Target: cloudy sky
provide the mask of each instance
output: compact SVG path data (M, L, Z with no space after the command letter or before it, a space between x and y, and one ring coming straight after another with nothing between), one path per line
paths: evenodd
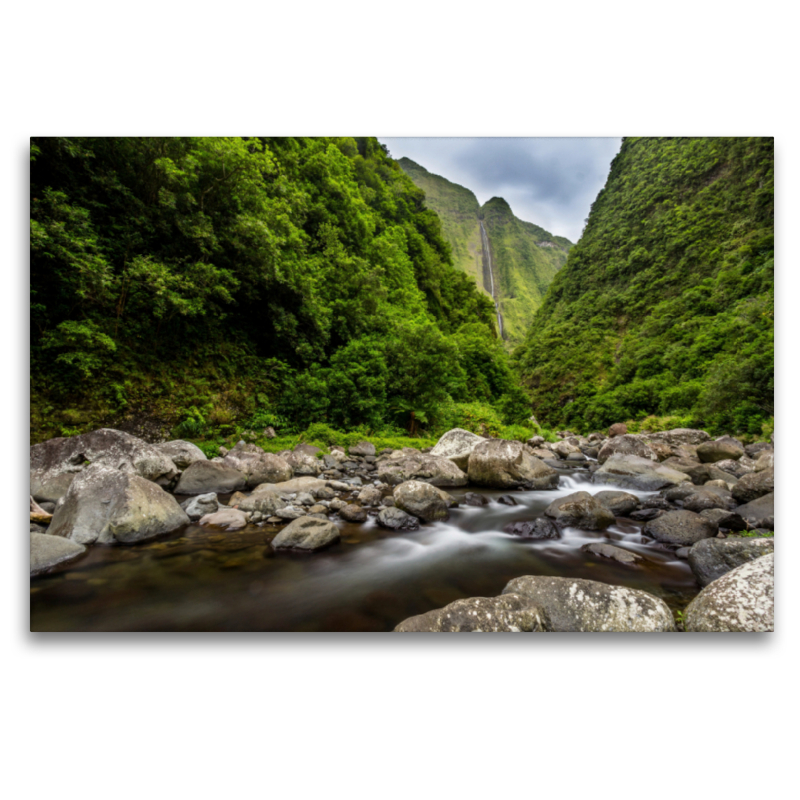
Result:
M578 240L591 205L605 183L612 159L619 149L621 140L616 138L402 138L378 137L387 146L394 158L408 157L432 172L472 190L482 205L494 195L505 198L518 218L535 223L554 234L564 236L574 242Z

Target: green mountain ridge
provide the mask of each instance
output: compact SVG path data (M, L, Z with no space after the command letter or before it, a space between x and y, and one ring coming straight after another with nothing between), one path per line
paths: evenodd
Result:
M451 246L454 266L470 275L486 294L490 294L490 279L483 266L483 251L480 226L483 220L489 242L497 304L503 318L503 337L510 346L520 343L552 279L565 262L572 243L564 237L555 236L535 224L517 219L505 199L494 197L481 207L474 193L468 189L432 173L407 157L397 160L403 170L426 195L426 203L441 219L443 236Z
M533 399L534 414L549 424L586 430L652 414L681 416L679 424L757 434L774 414L773 386L774 254L773 140L769 138L626 138L613 163L604 189L597 196L580 242L571 250L565 267L557 273L524 341L513 354Z

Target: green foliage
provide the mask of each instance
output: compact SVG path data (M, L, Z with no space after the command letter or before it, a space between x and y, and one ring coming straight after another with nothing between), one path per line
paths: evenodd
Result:
M773 279L773 141L766 138L718 138L668 139L628 138L613 163L607 183L594 204L581 240L570 252L566 265L556 276L524 342L513 354L538 417L551 425L593 430L624 420L643 420L647 415L676 416L712 431L757 435L773 413Z

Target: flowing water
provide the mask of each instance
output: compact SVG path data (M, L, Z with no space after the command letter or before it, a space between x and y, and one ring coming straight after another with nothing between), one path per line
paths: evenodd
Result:
M316 554L275 553L268 544L277 532L276 528L251 526L233 533L194 524L160 539L132 546L91 546L81 558L31 581L31 631L388 631L405 618L437 608L463 597L498 595L510 579L526 574L580 577L642 589L663 598L672 608L683 608L700 589L686 562L642 540L640 525L621 519L604 533L567 528L559 540L530 540L503 533L504 524L537 516L556 498L581 489L592 493L614 487L592 485L587 471L561 475L559 490L511 493L520 505L508 506L495 502L501 492L473 489L494 500L487 506L453 508L449 522L428 524L413 532L393 532L379 528L372 517L364 524L341 524L342 541ZM581 551L584 543L610 541L645 557L644 566L631 567ZM460 500L470 487L450 492Z
M482 243L482 255L484 275L484 288L489 289L495 305L498 327L498 333L501 340L503 337L503 323L502 316L496 294L493 276L493 268L488 238L484 225L481 219L480 224ZM489 277L489 286L486 285L486 278L487 272Z

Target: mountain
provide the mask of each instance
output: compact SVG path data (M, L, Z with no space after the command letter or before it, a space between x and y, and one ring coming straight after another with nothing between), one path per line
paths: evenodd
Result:
M535 415L553 425L593 429L624 420L641 420L648 414L681 416L680 425L758 434L773 414L774 252L773 140L769 138L626 138L612 165L607 182L592 207L583 235L554 279L524 341L513 355L532 394Z
M499 312L498 328L502 327L502 337L511 345L520 343L550 282L565 261L571 244L566 238L554 236L540 227L515 217L507 202L501 198L493 198L481 208L475 195L468 189L432 173L408 158L401 158L398 162L403 170L425 194L427 206L436 212L442 221L442 231L451 248L455 266L472 277L483 291L492 296L492 287ZM486 232L490 259L485 262L481 222Z

